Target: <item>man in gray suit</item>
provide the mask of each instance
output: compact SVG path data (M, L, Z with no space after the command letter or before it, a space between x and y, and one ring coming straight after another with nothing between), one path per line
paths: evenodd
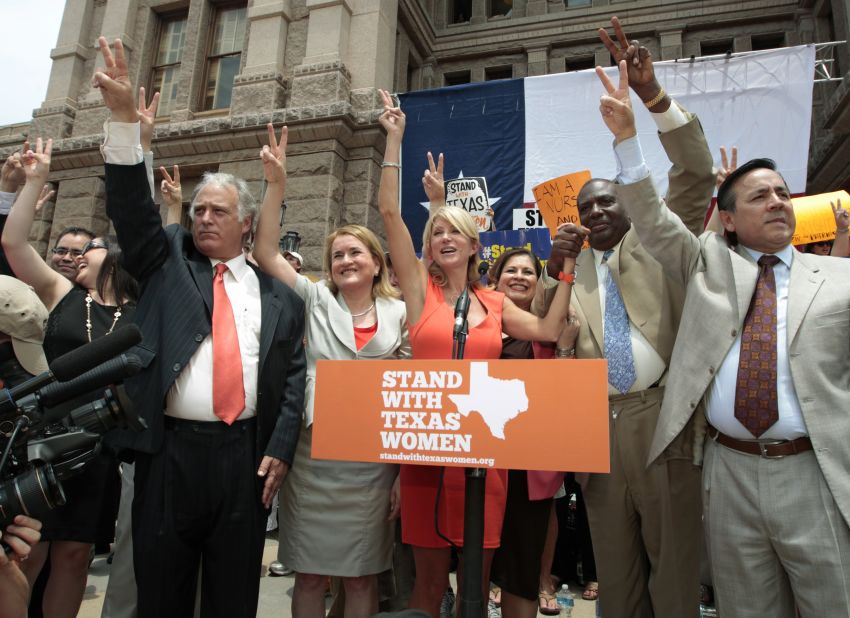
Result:
M671 449L664 459L647 468L645 464L661 405L665 383L685 295L685 286L665 275L657 261L650 256L633 229L613 181L594 179L583 185L577 199L581 225L589 229L590 250L582 250L582 234L576 225L564 225L556 237L547 269L551 274L565 256L576 257L576 278L571 302L582 326L574 350L559 350L559 356L573 352L578 359L605 358L608 362L611 451L611 473L591 475L582 485L590 525L599 580L601 612L604 616L679 618L698 613L699 561L701 531L699 468L692 463L689 436L681 436L679 449ZM659 138L673 166L669 174L668 202L690 229L701 230L706 208L715 187L712 160L698 119L673 102L655 78L650 53L636 42L628 42L615 17L612 21L619 45L603 34L602 39L614 57L626 59L632 88L648 108L659 129ZM614 148L619 160L620 146Z
M850 429L850 261L796 252L791 242L796 223L788 187L770 159L755 159L727 176L717 199L725 237L709 231L696 238L658 197L641 156L623 162L632 174L617 190L644 245L661 264L668 275L687 285L687 295L661 412L649 455L649 465L662 458L684 432L693 432L695 457L703 457L703 508L719 614L727 618L793 618L796 606L803 616L847 617L850 610L850 450L847 446ZM599 109L619 144L636 138L625 67L621 67L620 86L616 87L598 70L608 91Z

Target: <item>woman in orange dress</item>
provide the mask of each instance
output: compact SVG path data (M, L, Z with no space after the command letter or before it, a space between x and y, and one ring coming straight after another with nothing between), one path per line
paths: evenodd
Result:
M478 281L477 265L478 233L472 217L461 208L443 207L433 212L425 228L422 245L423 261L417 258L409 232L401 216L398 200L401 143L405 124L404 112L393 106L389 93L381 91L385 108L379 120L388 133L378 198L391 256L407 309L410 339L414 359L450 359L455 302L465 290L470 298L468 317L469 330L464 359L497 359L501 355L502 331L517 339L533 341L557 341L568 313L571 283L574 279L574 261L565 261L562 279L546 317L539 318L519 308L502 293L483 288ZM409 605L438 617L441 598L449 583L450 544L462 546L463 528L464 471L460 469L422 466L401 466L402 541L412 545L417 575ZM499 544L506 492L506 471L492 471L486 476L483 597L487 598L490 564L494 550Z

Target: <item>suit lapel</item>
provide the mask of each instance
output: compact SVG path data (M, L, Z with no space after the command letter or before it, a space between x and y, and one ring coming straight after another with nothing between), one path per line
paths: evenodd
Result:
M185 259L190 273L193 278L210 316L212 315L213 299L212 287L213 273L213 269L209 259L196 251L186 254Z
M787 318L787 342L790 347L815 296L824 281L814 260L808 260L802 253L794 252L790 273Z
M393 318L392 313L392 304L390 300L382 297L377 297L375 301L376 305L377 325L377 329L374 335L359 351L359 356L376 357L380 357L385 355L392 351L391 347L395 346L398 340L397 336L391 332L395 329L390 328L390 322Z
M749 254L739 245L734 251L726 251L731 263L734 280L736 298L732 300L738 309L737 322L738 326L742 325L747 314L755 289L758 277L758 266Z
M573 292L584 313L591 334L600 350L604 350L604 340L598 283L592 249L586 249L579 254L576 267L578 274L577 280Z
M357 350L354 335L352 317L340 292L336 297L337 302L328 302L328 315L330 326L338 340L350 350L353 354L357 355ZM381 329L380 322L378 328Z
M273 288L271 279L259 272L252 264L251 266L257 272L260 288L261 312L260 351L258 368L261 376L264 362L270 349L282 308L282 304L280 299Z

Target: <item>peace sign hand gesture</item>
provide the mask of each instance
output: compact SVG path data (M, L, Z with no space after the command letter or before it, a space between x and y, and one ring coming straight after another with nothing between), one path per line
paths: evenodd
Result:
M640 45L638 40L628 40L617 17L613 16L611 21L617 41L615 42L603 27L598 30L599 37L617 64L624 59L627 64L629 85L643 102L650 101L660 93L662 89L655 76L651 54L647 48Z
M123 45L120 39L115 39L114 43L115 51L114 56L105 37L101 36L98 40L105 67L95 73L92 83L93 87L99 88L106 106L111 111L113 120L117 122L135 123L138 119L138 112L135 105L133 86L130 79Z
M388 139L395 139L400 142L403 136L406 123L406 116L398 106L394 106L394 102L389 92L383 90L379 90L383 102L384 110L379 118L379 122L387 132Z
M270 184L280 184L285 187L286 181L285 152L288 139L288 129L285 125L281 129L280 140L277 139L273 124L267 124L269 144L263 147L260 156L262 160L265 180Z
M603 95L600 100L600 110L603 120L616 139L617 144L636 135L635 121L628 89L628 74L625 60L620 60L619 65L619 83L616 88L600 65L596 67L596 72L600 80L606 89L608 95Z
M431 152L427 152L427 156L429 169L425 170L422 179L423 187L427 196L432 204L443 204L445 201L445 191L443 169L444 171L444 157L441 152L438 157L438 162L435 166L434 158Z

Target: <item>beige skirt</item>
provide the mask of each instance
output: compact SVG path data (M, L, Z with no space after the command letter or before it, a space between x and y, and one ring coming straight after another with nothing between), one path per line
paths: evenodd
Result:
M395 465L318 460L311 458L312 428L302 427L293 466L286 478L280 492L280 554L283 563L298 572L346 577L355 577L379 573L391 567L394 523L388 521L391 488L398 471Z

